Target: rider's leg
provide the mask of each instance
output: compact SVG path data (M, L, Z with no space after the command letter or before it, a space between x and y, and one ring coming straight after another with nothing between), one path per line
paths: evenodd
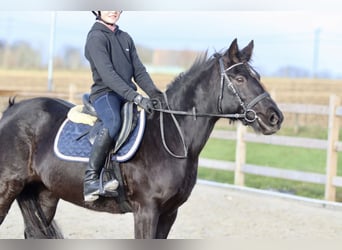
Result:
M98 199L100 191L99 188L99 177L101 170L104 165L109 152L116 138L121 126L121 107L123 103L123 99L114 93L110 92L96 99L94 104L98 117L103 121L103 127L100 131L93 145L88 166L85 172L84 187L84 201L90 202ZM113 191L118 187L118 183L115 179L106 183L104 187L107 190Z
M87 168L85 172L84 185L84 201L89 202L96 200L98 197L100 192L99 187L99 175L104 164L109 151L112 144L113 140L110 136L107 128L102 128L96 138L92 148Z

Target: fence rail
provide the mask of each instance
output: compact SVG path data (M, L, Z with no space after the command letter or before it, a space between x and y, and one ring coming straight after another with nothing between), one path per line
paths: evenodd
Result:
M342 142L338 142L339 134L339 120L342 115L342 106L340 106L340 98L336 96L331 96L329 106L315 105L291 104L278 104L283 112L302 114L326 115L329 117L328 126L328 140L273 135L271 136L266 136L247 133L247 128L239 124L237 131L225 131L215 130L211 135L212 138L231 140L236 140L236 153L235 162L231 162L214 160L201 158L199 162L199 166L203 167L234 171L234 184L244 186L244 174L250 174L299 181L321 184L325 184L325 200L335 201L336 197L336 187L342 187L342 177L337 176L338 152L342 152ZM323 174L293 170L286 170L278 168L246 164L246 142L262 143L267 144L286 146L300 147L312 149L319 149L327 151L326 166L326 173ZM294 165L293 169L297 168Z
M45 91L31 91L11 90L0 90L0 97L2 96L6 96L11 97L9 96L29 97L43 97L41 96L48 97L66 99L71 102L75 102L79 99L80 95L77 91L76 86L74 85L69 85L69 87L68 92Z

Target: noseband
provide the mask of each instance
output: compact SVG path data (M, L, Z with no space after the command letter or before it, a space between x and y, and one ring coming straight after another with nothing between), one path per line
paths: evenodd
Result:
M220 57L219 60L221 78L220 85L221 89L220 90L220 94L218 98L218 110L221 114L223 113L222 108L222 104L224 89L224 85L225 81L227 82L227 86L232 92L234 96L235 96L243 110L243 113L238 115L239 118L243 118L246 122L251 123L255 121L258 118L256 112L251 108L253 107L260 101L265 98L269 97L269 93L265 92L254 98L251 102L246 105L245 103L240 96L233 83L230 79L227 74L229 71L237 66L241 65L245 65L248 70L254 78L255 72L251 67L249 64L241 62L239 63L234 64L226 69L224 69L224 66L222 57Z

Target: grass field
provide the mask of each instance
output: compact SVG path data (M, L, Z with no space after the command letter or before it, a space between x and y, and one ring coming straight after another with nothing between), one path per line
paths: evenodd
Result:
M246 163L250 164L302 171L307 172L311 172L325 174L326 152L323 150L281 146L253 143L247 143L247 150ZM282 179L258 176L247 174L245 178L245 185L251 187L262 189L275 190L313 198L324 199L324 185L312 184L296 181L291 181ZM210 138L201 154L201 157L235 162L235 141ZM217 181L225 183L234 183L234 172L208 169L204 168L199 168L199 177L205 179ZM342 152L339 155L339 164L338 175L342 177ZM337 192L337 199L342 202L342 189L339 188Z
M295 103L328 105L330 94L336 94L342 98L342 80L310 79L291 79L263 78L263 83L278 103ZM325 159L325 152L322 150L310 150L298 148L273 146L249 143L247 149L247 163L283 168L287 169L290 168L303 171L310 171L320 173L324 173ZM282 128L279 134L295 136L299 136L323 139L327 139L327 117L310 115L297 115L285 113L285 120ZM47 91L47 71L32 71L0 70L0 90ZM265 189L275 189L277 190L315 198L322 198L324 194L324 187L320 185L262 177L258 176L247 175L245 185ZM75 86L77 93L83 93L88 92L92 82L90 71L57 71L54 73L53 90L57 92L67 92L70 85ZM211 138L200 156L209 158L234 161L235 153L235 142L212 139ZM216 171L205 169L200 169L199 173L199 177L225 182L233 183L233 172L228 172ZM176 76L171 74L152 74L153 79L160 89L165 90L167 86ZM0 109L2 110L7 104L8 100L8 96L0 96ZM221 129L235 129L231 126L228 126L226 121L219 121L217 125ZM342 176L342 156L340 153L339 168L339 175ZM342 201L342 192L339 188L338 193L338 200Z

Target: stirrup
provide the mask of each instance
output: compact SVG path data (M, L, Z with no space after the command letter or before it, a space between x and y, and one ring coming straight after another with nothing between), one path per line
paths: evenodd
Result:
M114 174L114 173L111 172L111 170L105 167L106 168L103 168L100 174L100 179L99 177L100 182L99 186L100 192L100 196L109 197L117 197L118 195L117 189L119 185L119 183Z
M115 179L113 179L105 183L103 189L106 191L111 192L115 191L118 188L119 184L117 180Z

